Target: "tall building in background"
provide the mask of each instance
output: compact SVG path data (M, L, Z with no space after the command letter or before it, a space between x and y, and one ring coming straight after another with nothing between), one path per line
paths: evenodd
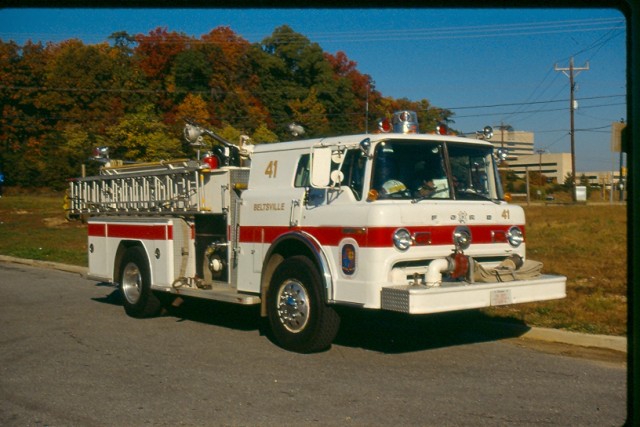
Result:
M497 148L504 148L508 149L508 153L507 161L515 160L521 156L534 155L534 132L507 130L494 130L493 136L489 141Z

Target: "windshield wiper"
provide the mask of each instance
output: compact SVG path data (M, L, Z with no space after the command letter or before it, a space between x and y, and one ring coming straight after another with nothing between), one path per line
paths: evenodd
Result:
M432 189L434 190L429 193L419 196L416 197L411 200L411 203L417 203L421 201L426 199L430 199L434 198L435 195L439 193L445 193L443 192L449 193L449 189L447 188L434 188ZM450 197L446 197L448 198L442 198L445 200L450 199Z
M481 193L475 192L477 191L467 189L456 193L456 195L460 195L462 197L456 197L457 200L472 199L487 200L499 205L501 202L499 199L491 198Z

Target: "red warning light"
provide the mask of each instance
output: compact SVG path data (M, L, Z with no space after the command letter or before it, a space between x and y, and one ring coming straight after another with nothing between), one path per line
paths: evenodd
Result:
M440 135L447 135L449 130L447 126L447 125L441 123L436 126L436 133Z

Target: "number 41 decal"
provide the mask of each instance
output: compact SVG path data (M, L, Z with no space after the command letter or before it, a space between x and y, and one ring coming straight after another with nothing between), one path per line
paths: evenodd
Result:
M501 216L505 219L509 219L510 217L510 211L507 209L503 210L503 211Z
M264 173L266 175L270 178L276 178L277 174L278 161L276 160L274 161L270 161L267 166Z

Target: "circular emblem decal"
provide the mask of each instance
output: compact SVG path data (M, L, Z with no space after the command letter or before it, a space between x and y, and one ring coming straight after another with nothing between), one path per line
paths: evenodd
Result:
M354 274L356 270L356 252L355 248L353 244L345 244L342 248L341 254L342 264L342 270L344 274L350 276Z

